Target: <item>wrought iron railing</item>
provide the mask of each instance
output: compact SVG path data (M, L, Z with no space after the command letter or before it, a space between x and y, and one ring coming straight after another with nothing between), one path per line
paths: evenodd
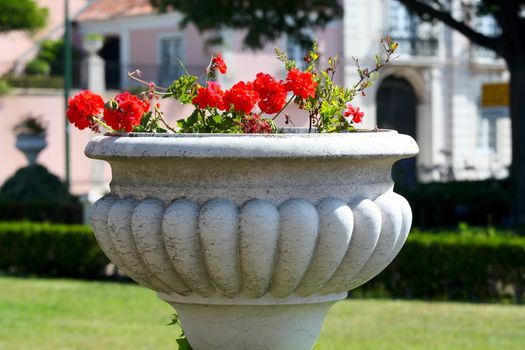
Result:
M413 56L422 56L427 57L436 56L439 44L437 39L432 37L428 38L420 38L415 36L413 37L392 37L393 40L399 43L399 47L397 52L401 54L407 54Z
M105 81L106 89L120 89L138 86L141 85L127 77L128 72L140 70L142 79L148 82L154 82L161 86L169 86L176 79L186 72L179 64L160 65L136 63L130 63L126 65L122 65L118 62L112 61L105 61ZM64 84L63 79L62 61L51 62L48 72L33 72L33 74L29 74L24 71L16 75L13 71L6 72L0 78L5 79L12 87L27 88L45 88L62 89ZM88 68L81 60L73 62L73 88L78 89L86 88L85 74L81 73ZM204 74L206 67L202 65L189 65L184 67L189 73L199 76Z

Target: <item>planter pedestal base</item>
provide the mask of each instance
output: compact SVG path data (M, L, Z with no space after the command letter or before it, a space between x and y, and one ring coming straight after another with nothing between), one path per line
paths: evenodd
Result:
M176 310L183 326L185 334L193 348L197 350L249 350L253 349L266 350L308 350L312 348L318 338L322 324L328 311L335 301L317 303L273 305L225 305L185 304L174 302L169 302Z
M230 299L219 296L204 298L196 296L173 296L162 293L158 293L159 298L170 304L175 308L183 326L185 334L194 350L311 350L319 336L322 324L331 306L336 302L346 298L347 292L325 295L313 295L306 297L291 295L285 298L275 298L269 295L260 298L240 297Z

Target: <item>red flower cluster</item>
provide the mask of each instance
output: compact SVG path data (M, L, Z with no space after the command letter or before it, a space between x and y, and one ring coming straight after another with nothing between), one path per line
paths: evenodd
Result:
M276 81L271 75L263 73L258 73L254 82L253 83L255 91L259 94L260 100L258 105L262 112L269 114L273 114L279 112L283 107L285 103L287 94L284 86L281 81Z
M225 74L227 71L227 67L222 57L218 52L212 59L212 70L214 69L218 69L221 74Z
M344 117L352 117L352 122L355 123L361 123L364 115L364 112L360 111L360 107L354 107L351 103L347 103L346 105L347 109L343 112Z
M253 83L249 82L240 81L232 86L231 89L224 92L223 101L225 110L229 110L233 106L234 110L238 112L246 114L250 113L256 104L260 99L259 95L254 89Z
M241 122L241 128L244 133L272 133L272 127L268 119L262 119L260 115L255 114L251 114L244 117Z
M102 97L88 90L84 90L72 98L68 102L68 108L66 112L69 122L73 124L78 128L82 130L88 127L93 130L98 130L98 126L93 119L94 116L101 114L104 107L104 102Z
M313 76L311 72L303 72L293 67L287 74L287 81L285 87L287 91L292 91L295 95L305 99L309 97L315 97L316 88L318 83L313 80Z
M257 103L262 112L268 114L276 114L285 106L287 94L287 91L292 91L297 96L304 99L311 97L315 97L316 89L318 83L313 80L313 74L310 72L303 72L293 67L288 73L286 82L281 81L276 79L270 75L261 72L257 74L256 79L252 82L247 82L241 81L235 84L228 90L223 92L218 83L213 82L209 82L207 87L200 87L197 91L197 95L192 99L192 103L197 107L202 109L211 108L216 108L228 111L232 109L239 113L250 114ZM226 73L226 66L219 53L212 58L211 70L218 69L222 73Z
M211 108L217 108L221 110L224 110L223 96L224 94L219 84L215 82L208 82L208 87L200 87L197 92L197 96L192 99L192 103L196 105L202 109L210 107Z
M149 110L149 101L141 101L138 97L127 92L122 92L115 97L114 100L117 104L116 108L106 108L104 111L104 118L106 123L115 130L123 130L127 132L133 131L134 126L139 125L143 114Z

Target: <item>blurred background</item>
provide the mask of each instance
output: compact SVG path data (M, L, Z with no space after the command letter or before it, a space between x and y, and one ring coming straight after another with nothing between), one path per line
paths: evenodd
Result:
M217 80L226 88L240 80L252 80L259 71L285 78L285 70L275 58L274 47L281 47L300 63L313 40L318 40L322 60L335 55L341 59L335 77L337 83L350 87L359 80L355 58L364 66L374 66L374 55L381 52L380 40L388 36L400 44L395 59L384 68L375 84L354 101L366 114L360 127L394 129L414 137L421 149L418 157L399 162L393 171L397 192L409 199L414 215L414 230L401 254L389 268L370 283L354 292L352 296L509 303L522 304L525 291L525 238L521 235L525 226L525 140L519 133L525 116L525 1L517 0L501 2L490 0L384 0L252 1L106 0L0 0L0 270L0 274L25 277L46 276L120 281L124 278L108 262L98 249L87 223L90 205L108 191L111 174L108 164L84 157L83 149L93 134L68 127L65 116L66 99L83 89L90 89L108 98L125 89L137 93L143 88L128 78L127 73L139 69L143 79L166 87L183 73L178 57L190 73L200 75L209 63L210 54L221 53L228 65L228 73ZM519 307L507 313L494 309L517 330L512 335L488 331L499 318L470 329L479 332L477 339L454 338L442 349L517 349L517 343L525 344L525 311ZM189 113L175 101L162 100L162 108L172 121ZM41 280L0 277L0 284L14 286L10 293L18 293L16 283L28 283L31 290ZM429 326L428 338L414 339L395 347L378 344L375 348L417 348L432 338ZM318 349L367 348L358 344L321 342ZM307 118L297 110L288 110L295 126L307 126ZM447 306L429 318L468 312ZM12 343L0 341L1 349L15 349L16 332ZM481 321L486 310L477 310L471 316ZM56 341L54 350L74 340ZM430 304L404 310L416 313ZM90 349L87 341L75 349ZM457 327L470 327L472 318ZM0 314L4 309L0 291ZM359 307L378 307L367 303Z

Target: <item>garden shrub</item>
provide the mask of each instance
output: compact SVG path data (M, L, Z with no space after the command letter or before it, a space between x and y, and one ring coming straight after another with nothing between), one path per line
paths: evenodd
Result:
M109 262L98 246L90 227L81 225L71 225L24 222L0 222L0 270L10 274L21 275L27 275L60 276L64 277L85 278L101 277L104 268Z
M435 234L416 232L411 233L401 252L391 265L371 282L363 287L364 292L382 290L391 297L434 299L480 301L493 301L513 298L518 304L522 301L525 285L525 237L495 232L483 234L468 231L461 233L452 232Z
M46 76L50 74L51 70L49 63L41 59L38 59L38 58L31 61L26 65L25 70L24 70L26 74L31 75L44 75Z
M71 195L63 182L56 176L52 174L44 167L40 165L32 165L20 169L0 187L0 220L19 220L24 219L34 221L44 221L68 223L78 223L82 222L83 216L83 209L77 197Z
M8 94L11 90L11 86L9 84L6 80L0 78L0 96Z

